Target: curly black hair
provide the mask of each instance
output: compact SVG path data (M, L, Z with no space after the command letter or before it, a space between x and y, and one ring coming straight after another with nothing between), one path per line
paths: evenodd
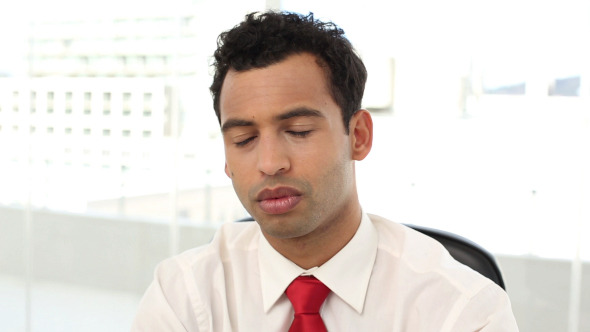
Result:
M257 68L263 68L279 62L294 54L310 53L316 56L319 63L326 72L330 86L331 95L341 109L345 129L347 134L350 118L360 109L367 76L367 71L362 61L349 41L344 35L344 31L331 22L322 22L314 18L313 13L305 15L295 13L270 11L263 13L254 12L246 15L245 20L233 28L220 34L214 54L214 79L210 88L213 98L214 109L220 123L220 106L219 102L222 86L228 70L232 69L239 72Z

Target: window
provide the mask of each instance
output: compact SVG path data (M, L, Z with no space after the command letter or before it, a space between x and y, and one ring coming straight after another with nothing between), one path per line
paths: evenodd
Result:
M89 128L85 128L83 131L84 135L90 135L91 133L91 129Z
M492 86L484 87L484 93L488 94L505 95L524 95L526 90L526 83L522 81L522 83L502 85L500 86Z
M123 93L123 116L127 116L131 115L131 108L132 110L131 101L132 96L130 92L127 92Z
M548 96L580 96L581 78L580 76L574 76L572 77L568 77L556 79L551 83L548 89Z
M73 100L73 92L66 92L65 109L65 114L72 114Z
M143 108L144 106L143 116L145 117L149 117L152 115L151 106L152 94L150 93L144 93L144 103Z
M13 106L12 108L14 112L18 112L19 110L19 93L18 91L14 91L13 94Z
M37 104L36 97L36 93L35 91L31 91L30 96L30 113L36 113L36 102Z

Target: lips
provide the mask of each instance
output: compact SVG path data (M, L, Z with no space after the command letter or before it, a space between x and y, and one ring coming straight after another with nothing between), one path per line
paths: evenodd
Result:
M262 191L257 195L256 199L261 210L268 214L283 214L288 212L295 208L296 205L301 201L302 195L298 190L290 187L279 187L274 189L266 189Z

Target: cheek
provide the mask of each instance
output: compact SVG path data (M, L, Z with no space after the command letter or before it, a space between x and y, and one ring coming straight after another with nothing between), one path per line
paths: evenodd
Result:
M313 169L315 168L320 171L323 169L330 169L335 167L335 165L342 165L346 161L351 159L351 150L347 139L337 138L339 139L332 138L332 141L327 140L314 144L308 153L304 153L299 160L308 168Z
M316 168L315 172L319 182L336 190L340 190L344 193L350 179L354 176L352 170L351 147L345 143L349 140L345 140L333 145L328 149L321 152L318 158L313 161L310 161L308 164L311 169Z
M314 187L314 196L321 195L315 200L333 199L340 194L344 194L345 183L347 180L348 174L346 161L342 157L340 151L324 151L318 157L300 161L306 172L300 175Z
M242 195L243 191L244 192L248 190L246 189L249 185L249 179L252 179L253 177L251 173L252 167L247 165L243 163L237 163L231 159L226 162L225 171L228 177L231 179L233 187L238 195Z
M229 168L227 163L225 163L225 168L224 166L225 174L230 178L234 177L233 176L233 172L231 172Z
M236 175L232 173L231 177L232 185L237 196L245 207L248 202L248 200L249 184L243 180L248 178L240 175L238 171Z
M247 169L244 156L240 156L233 152L228 152L228 148L226 146L225 155L225 162L224 169L227 176L231 178L238 176L242 173L244 169Z

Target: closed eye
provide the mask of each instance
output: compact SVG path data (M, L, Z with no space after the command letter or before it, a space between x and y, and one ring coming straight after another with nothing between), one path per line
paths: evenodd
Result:
M246 139L235 143L236 146L238 147L242 147L246 145L256 138L258 136L253 136Z
M310 130L306 130L308 131L287 131L288 134L298 137L305 137L311 133L312 131Z

